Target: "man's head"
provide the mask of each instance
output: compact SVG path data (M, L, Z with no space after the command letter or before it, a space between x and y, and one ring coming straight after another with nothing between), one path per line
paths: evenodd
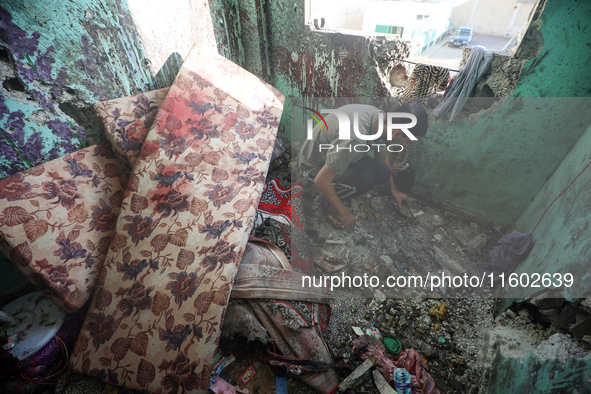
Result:
M418 104L414 103L406 103L396 108L393 112L413 114L417 120L417 124L408 130L417 138L425 137L428 127L428 115L424 108ZM393 137L391 141L398 143L402 142L405 140L411 140L399 129L393 131ZM396 124L401 124L410 123L410 119L405 117L403 118L393 118L392 122Z

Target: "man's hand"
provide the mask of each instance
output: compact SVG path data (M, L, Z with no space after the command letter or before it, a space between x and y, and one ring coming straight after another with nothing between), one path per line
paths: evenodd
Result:
M314 182L320 192L327 202L327 212L330 218L336 226L341 226L346 229L354 229L356 222L354 215L350 212L337 195L332 182L336 175L325 163L316 176Z
M400 192L399 191L394 189L395 190L391 190L393 196L397 204L399 210L402 211L402 207L404 206L408 207L409 203L407 194Z
M354 215L348 210L345 211L347 212L341 213L340 218L341 216L341 223L346 230L353 230L355 227L356 223L356 219Z

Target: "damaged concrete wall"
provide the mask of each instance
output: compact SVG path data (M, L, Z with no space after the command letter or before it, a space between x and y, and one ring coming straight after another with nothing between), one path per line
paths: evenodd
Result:
M388 65L380 68L378 62L390 62L384 59L388 57L408 57L408 46L400 41L385 44L391 49L385 53L374 50L376 38L360 34L352 34L328 31L314 31L304 20L305 6L304 1L282 1L266 2L268 28L270 43L269 53L272 84L289 97L387 97L390 92L388 77L382 70ZM291 110L288 102L282 117L282 129L288 136L295 130L294 140L302 139L305 122L304 118L291 124L290 118Z
M491 377L487 393L527 393L540 392L549 393L553 392L560 393L570 392L575 393L583 393L591 391L591 384L588 377L591 373L591 358L582 359L570 358L563 362L556 359L540 361L533 353L525 356L523 360L512 358L506 358L500 355L495 359L491 372Z
M572 103L564 102L565 107L561 109L555 100L546 99L551 112L539 110L533 101L522 101L531 108L519 109L513 100L478 115L479 108L475 108L476 115L455 122L439 121L431 124L430 133L413 151L411 162L417 169L417 190L460 207L506 223L514 223L527 207L585 131L589 123L585 114L589 112L584 103L579 102L583 107L573 111ZM591 79L588 65L591 55L589 39L591 2L549 0L539 19L534 20L515 57L527 61L512 97L589 97L591 90Z
M215 41L208 4L184 0L172 2L110 0L100 2L59 0L50 3L32 0L16 0L0 5L0 122L0 178L23 169L61 156L97 141L102 134L90 105L98 101L130 95L169 85L174 78L183 58L194 43L215 48ZM140 26L134 19L132 9L136 11ZM179 27L175 24L183 19L186 23Z
M534 233L535 246L529 256L518 268L516 272L572 273L578 284L591 282L591 273L588 268L591 260L591 244L589 240L591 221L591 196L589 192L589 186L591 182L591 168L587 168L570 187L548 210ZM590 126L538 194L515 225L516 231L529 232L534 228L546 209L552 202L586 166L591 160L591 128ZM565 288L564 297L577 297L581 294L572 294L572 288Z

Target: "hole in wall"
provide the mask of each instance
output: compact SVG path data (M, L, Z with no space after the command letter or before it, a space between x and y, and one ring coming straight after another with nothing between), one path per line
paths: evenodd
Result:
M76 107L69 102L65 102L58 105L59 109L74 120L77 124L84 128L85 128L88 122L88 118L84 111Z
M478 97L495 97L493 90L492 90L488 84L484 84L486 85L483 85L478 95Z
M0 61L3 62L7 63L10 62L10 56L8 51L6 48L0 47Z
M406 69L403 65L399 65L395 67L394 67L390 75L390 82L392 86L399 87L406 87L408 80L409 77Z
M16 78L12 78L5 80L2 85L8 92L15 91L24 92L26 89L25 85L18 79Z

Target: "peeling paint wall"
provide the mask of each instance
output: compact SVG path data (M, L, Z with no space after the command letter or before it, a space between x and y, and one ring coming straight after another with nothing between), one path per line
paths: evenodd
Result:
M33 1L13 1L0 8L0 52L2 87L0 102L0 127L4 133L0 141L0 177L61 156L80 148L84 141L93 142L98 138L97 130L90 127L93 115L87 108L88 103L128 94L149 87L150 73L140 64L144 56L130 17L123 4L119 2L100 6L90 2L72 7L71 3L63 1L49 4Z
M494 368L491 368L491 375L487 392L493 393L586 393L591 391L591 358L583 359L570 358L564 363L558 360L540 361L532 354L525 356L523 360L503 357L499 355L494 362Z
M270 43L271 75L271 83L289 97L387 97L390 93L387 76L380 72L378 65L379 56L373 50L374 37L358 34L346 34L338 32L311 30L310 26L305 24L305 1L281 1L267 3L268 27ZM282 120L283 131L289 136L293 130L290 121L291 108L287 102ZM392 48L391 54L404 58L408 57L408 47L397 40L402 45ZM306 122L294 125L295 129L304 128Z
M103 135L90 104L98 101L130 95L169 85L172 81L189 49L195 43L215 49L215 41L208 4L185 0L161 2L166 12L155 9L157 3L153 0L147 2L138 0L78 1L59 0L50 2L31 0L16 0L0 5L0 105L0 178L10 174L78 150L82 145L94 143ZM195 17L188 26L178 28L169 21L179 21L184 14ZM130 10L131 5L138 14L139 26Z

